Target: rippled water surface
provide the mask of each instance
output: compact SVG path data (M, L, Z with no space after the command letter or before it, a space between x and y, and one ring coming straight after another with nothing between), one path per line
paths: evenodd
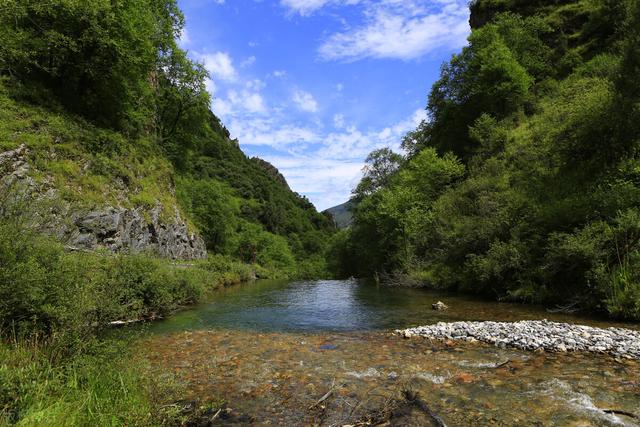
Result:
M538 307L491 302L412 289L384 288L356 281L310 281L306 282L260 282L221 290L209 302L151 326L151 334L139 344L157 370L172 372L186 387L188 399L203 402L224 400L226 409L214 421L222 424L323 425L376 425L433 425L433 417L416 405L407 403L402 390L416 391L424 403L448 425L570 425L574 426L639 425L637 420L620 412L640 414L640 363L596 355L533 353L492 347L487 345L400 339L389 332L394 329L443 321L548 319L602 326L638 327L633 324L617 324L549 313ZM431 304L440 299L452 308L445 312L431 311Z
M492 320L509 321L546 318L552 320L578 322L595 326L619 326L635 328L634 324L618 324L566 315L549 313L539 307L507 303L501 303L426 291L421 289L395 288L379 286L364 281L349 280L345 281L263 281L222 289L207 303L173 317L154 326L159 331L207 329L239 329L263 331L305 331L310 332L383 330L435 323L442 321L477 320ZM431 309L431 304L440 300L444 301L451 309L440 312Z

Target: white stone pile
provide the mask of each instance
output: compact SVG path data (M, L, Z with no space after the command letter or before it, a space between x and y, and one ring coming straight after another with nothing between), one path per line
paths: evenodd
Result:
M526 350L542 350L552 352L572 352L577 351L598 353L633 359L640 359L640 331L620 328L599 328L540 320L542 321L499 322L461 322L447 323L441 322L437 324L395 331L397 335L407 338L418 337L446 340L457 340L470 342L479 341L495 345L502 348L511 347Z

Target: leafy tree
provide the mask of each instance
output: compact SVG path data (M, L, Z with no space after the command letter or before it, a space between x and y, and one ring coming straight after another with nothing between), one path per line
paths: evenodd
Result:
M53 93L65 107L94 121L98 124L129 132L140 132L148 126L152 113L153 97L152 76L156 69L160 54L174 44L183 20L174 0L134 0L123 2L57 0L46 2L35 0L7 0L0 11L0 72L11 76L24 85L24 92L34 101L46 100L47 94L39 94L35 88L40 87Z
M403 160L402 156L394 152L389 148L381 148L370 153L365 161L365 165L363 169L363 178L354 191L354 198L359 199L374 193L388 183L390 179L400 166Z
M429 98L428 110L431 120L426 128L430 145L436 147L441 154L450 151L467 160L475 148L468 134L468 129L482 113L490 114L500 120L519 109L528 96L533 80L524 67L520 64L495 25L490 25L473 32L469 39L470 45L463 49L462 53L454 56L450 62L442 67L441 77L434 85Z

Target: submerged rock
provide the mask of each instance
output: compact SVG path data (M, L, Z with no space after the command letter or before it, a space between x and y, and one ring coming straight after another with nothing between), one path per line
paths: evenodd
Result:
M441 311L446 310L449 308L447 305L440 301L439 301L436 303L432 304L432 309L437 311Z

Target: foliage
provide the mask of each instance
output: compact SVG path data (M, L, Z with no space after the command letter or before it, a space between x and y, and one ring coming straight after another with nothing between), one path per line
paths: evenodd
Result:
M354 192L355 199L358 200L372 194L389 183L390 179L400 166L402 162L402 156L394 152L388 148L383 148L374 151L368 155L365 161L365 165L363 169L363 177Z
M245 222L256 224L254 238L264 240L263 231L273 234L268 240L286 239L285 260L291 252L298 262L322 254L333 227L329 218L317 212L307 199L294 193L268 168L244 155L221 122L210 110L210 97L205 86L208 76L202 64L193 62L176 43L185 21L174 0L137 0L126 2L54 0L45 4L37 1L10 1L0 8L0 116L1 149L13 149L23 143L28 149L29 163L34 165L36 183L59 189L60 203L68 202L76 211L110 205L149 210L160 205L162 218L172 220L177 205L190 224L202 234L210 251L242 259L241 250L233 244L241 233L247 234ZM296 270L287 265L287 275Z
M58 0L52 3L33 0L21 1L9 0L3 4L0 16L0 72L11 76L24 86L30 98L38 101L47 96L37 92L39 88L50 91L71 111L82 114L101 125L133 132L142 130L146 126L152 111L153 88L149 77L156 69L161 52L169 49L182 25L183 19L173 0L157 1L141 0L122 2Z
M443 66L441 77L435 84L429 98L429 118L403 140L406 157L390 179L358 202L352 228L336 236L331 247L331 267L338 275L370 275L377 271L405 272L431 286L486 294L497 298L571 304L619 317L640 319L640 284L637 275L640 245L636 230L640 221L640 189L638 149L640 134L638 110L638 29L640 25L640 2L479 0L471 4L473 31L467 47Z
M179 391L170 381L161 383L145 375L148 370L143 360L132 355L127 341L108 340L101 343L92 340L88 349L67 359L60 359L51 346L39 341L0 343L0 424L33 426L42 425L120 425L143 426L176 424L181 421L178 415L169 410L165 400Z

